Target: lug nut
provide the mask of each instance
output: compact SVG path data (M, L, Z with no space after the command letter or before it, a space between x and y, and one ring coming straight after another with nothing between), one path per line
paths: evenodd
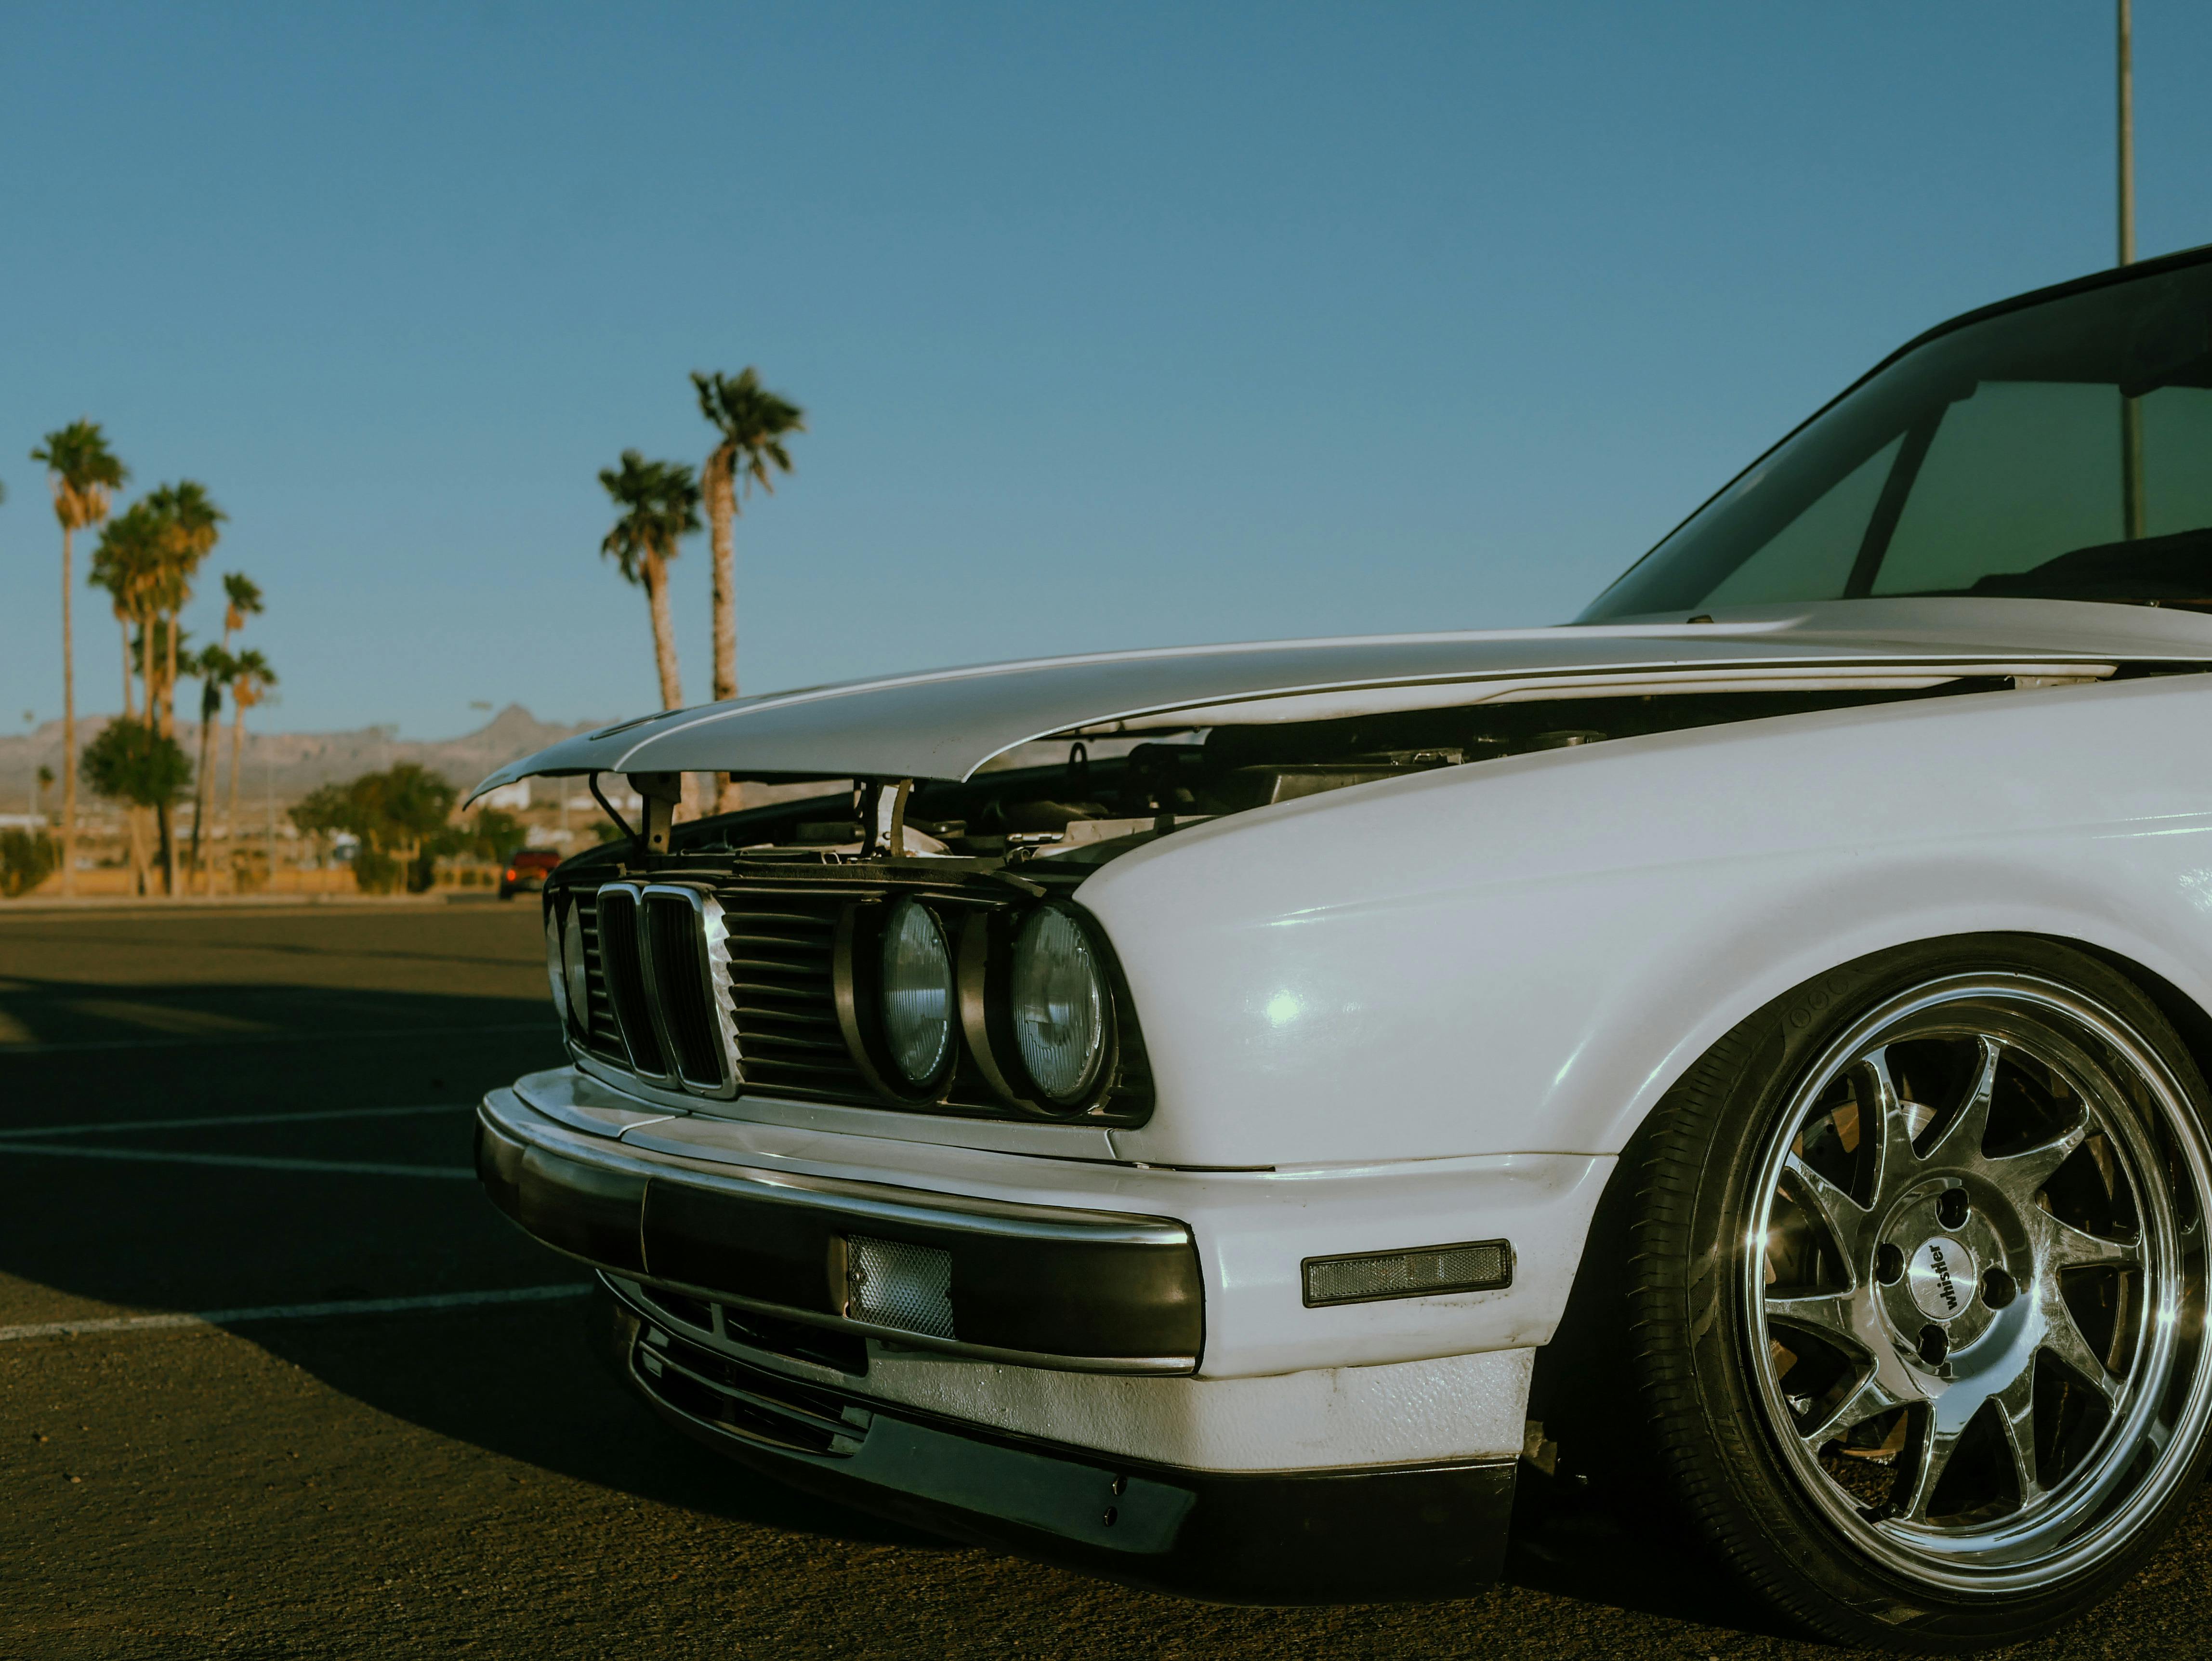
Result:
M1970 1208L1966 1195L1962 1189L1954 1188L1944 1191L1937 1200L1936 1209L1939 1220L1947 1230L1956 1231L1967 1220Z
M1878 1246L1875 1260L1875 1270L1877 1279L1884 1285L1895 1284L1905 1273L1905 1259L1901 1249L1894 1244L1884 1243Z
M1982 1295L1984 1302L1990 1309L2002 1309L2017 1297L2017 1285L2008 1273L2001 1267L1992 1267L1984 1273L1982 1281Z
M1940 1366L1947 1356L1948 1346L1947 1335L1941 1326L1931 1323L1923 1327L1919 1335L1917 1347L1919 1354L1925 1363L1931 1366Z

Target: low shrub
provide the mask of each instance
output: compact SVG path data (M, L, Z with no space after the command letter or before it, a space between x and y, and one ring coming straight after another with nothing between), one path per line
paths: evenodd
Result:
M58 855L54 838L42 831L12 829L0 831L0 894L13 898L34 891L58 866Z

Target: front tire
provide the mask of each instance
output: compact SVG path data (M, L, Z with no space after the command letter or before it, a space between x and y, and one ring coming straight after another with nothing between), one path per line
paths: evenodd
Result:
M1781 1610L1820 1634L1845 1642L1939 1652L2022 1640L2067 1621L2113 1590L2178 1521L2212 1454L2212 1347L2205 1342L2206 1210L2212 1183L2207 1087L2172 1025L2135 984L2084 952L2033 937L1984 936L1903 948L1847 964L1766 1007L1721 1041L1668 1095L1632 1150L1627 1309L1638 1381L1663 1469L1725 1559Z

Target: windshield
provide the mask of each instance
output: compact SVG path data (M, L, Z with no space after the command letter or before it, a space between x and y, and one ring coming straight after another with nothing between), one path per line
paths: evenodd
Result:
M1906 595L2002 596L2212 607L2212 261L2112 283L2002 313L1941 334L1869 378L1772 451L1671 534L1587 609L1578 622L1788 603Z

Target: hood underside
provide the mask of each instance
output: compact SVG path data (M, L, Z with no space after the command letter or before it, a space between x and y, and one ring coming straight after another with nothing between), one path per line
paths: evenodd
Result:
M1720 612L1711 624L1656 623L1206 646L1018 661L830 685L668 711L568 739L499 769L471 797L529 776L722 771L746 778L966 779L1005 751L1038 739L1292 721L1560 697L1659 696L1686 691L1919 687L1966 675L2099 678L2127 664L2212 665L2212 618L2174 610L2055 601L1915 599L1851 601Z

